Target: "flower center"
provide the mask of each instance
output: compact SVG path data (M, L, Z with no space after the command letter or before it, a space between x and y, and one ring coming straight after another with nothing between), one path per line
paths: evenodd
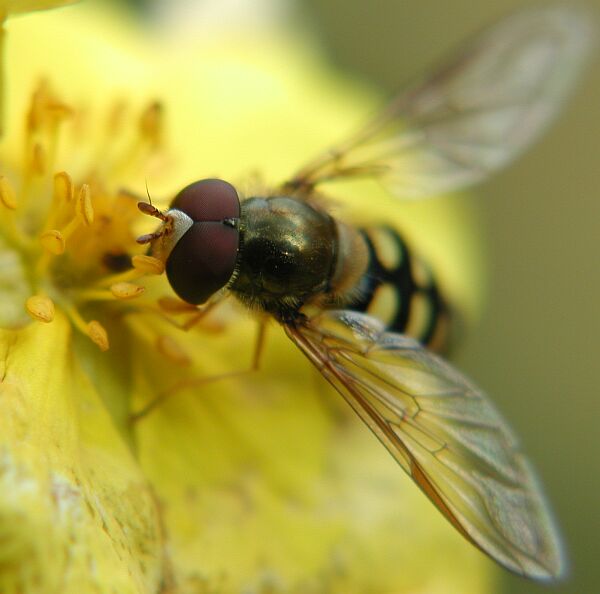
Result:
M137 282L144 276L163 273L163 263L143 253L144 248L136 243L135 223L139 220L137 206L140 197L124 189L115 189L116 180L125 178L125 172L140 168L160 145L161 109L157 102L144 109L137 122L125 121L122 104L114 104L105 130L95 142L84 114L61 101L45 81L34 91L26 118L25 157L20 173L0 177L0 204L3 208L2 223L5 241L20 255L21 268L31 293L25 300L25 309L32 318L48 324L53 320L56 308L60 308L70 319L75 327L87 335L103 350L109 349L109 340L103 325L95 318L110 309L122 307L124 302L143 297L146 288ZM60 158L73 165L70 172L58 168L56 164ZM119 132L123 132L126 140L122 143Z

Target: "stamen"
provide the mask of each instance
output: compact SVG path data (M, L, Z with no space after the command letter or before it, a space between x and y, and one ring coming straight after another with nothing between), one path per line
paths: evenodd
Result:
M13 210L17 208L16 194L12 186L6 177L2 176L0 179L0 203L8 209Z
M189 366L192 360L179 343L169 336L162 335L157 338L157 348L159 352L173 363L180 366Z
M42 79L39 83L32 96L31 101L30 108L27 115L27 131L30 138L35 134L41 132L44 128L51 133L51 137L56 130L60 122L73 115L74 110L59 99L53 92L50 85L46 79Z
M79 216L75 215L63 228L61 231L63 237L66 242L79 226L81 223L81 219Z
M47 164L51 170L55 163L61 125L66 119L74 115L73 110L68 106L52 98L51 98L46 107L46 113L48 121L48 143L47 155L48 153Z
M58 99L47 82L43 81L34 90L27 115L25 144L21 159L21 179L18 187L13 188L9 178L0 175L0 212L6 232L22 233L27 241L27 263L32 265L31 275L34 286L46 287L56 301L56 305L66 313L73 328L85 335L103 351L109 350L109 339L105 327L97 320L88 321L78 312L91 300L98 312L108 305L111 311L119 308L119 302L139 298L135 304L121 304L120 310L135 311L157 310L156 302L149 303L145 297L146 288L135 280L148 275L161 275L165 269L164 262L155 256L136 254L131 234L136 221L134 205L140 197L130 201L122 199L121 194L113 192L105 177L110 172L119 173L118 164L127 172L147 159L161 141L163 124L162 107L157 103L151 103L138 118L123 118L123 105L117 106L111 115L106 154L99 154L100 167L90 168L83 162L82 175L74 180L68 172L55 170L53 162L58 150L65 119L72 118L73 132L82 125L81 112L71 108ZM55 318L55 302L45 295L32 295L23 305L31 318L47 323ZM163 336L158 343L160 353L177 365L188 365L192 361L183 348L172 339ZM149 241L171 231L173 221L171 216L146 203L139 210L160 220L160 230L149 236ZM114 135L125 123L135 128L132 143L114 143ZM34 214L27 223L17 218L21 211ZM119 265L111 266L106 256L119 256ZM198 311L195 307L186 305L186 310L196 315Z
M36 270L38 275L44 274L47 269L51 259L51 255L61 255L65 250L67 241L79 226L83 220L83 215L80 216L76 213L74 217L64 226L62 230L49 229L41 234L40 239L47 251L42 254L38 262ZM47 223L53 222L55 218L55 214L51 214Z
M41 80L33 93L29 110L27 114L27 119L26 121L29 140L40 128L43 120L43 100L47 87L47 83L45 80Z
M41 234L40 239L42 245L51 255L60 255L64 253L66 244L65 239L61 232L57 230L50 230Z
M96 287L110 287L118 283L126 282L134 280L139 278L144 275L142 274L134 268L130 268L124 271L107 276L101 277L95 284Z
M33 151L31 157L31 161L30 165L32 174L39 176L43 176L45 172L46 158L46 154L44 149L40 143L36 143L33 147Z
M31 237L21 226L17 224L17 209L21 204L21 200L17 201L16 193L12 185L6 177L0 175L0 210L4 207L6 211L0 213L4 227L4 234L17 246L27 252L36 247ZM0 37L3 32L0 25ZM0 81L2 76L0 72ZM0 109L1 107L1 99L0 101Z
M146 255L135 255L132 259L132 264L136 270L143 274L158 275L162 274L164 271L164 263L157 258Z
M71 178L67 172L63 171L54 175L54 198L57 203L68 203L72 201L74 196L74 185Z
M124 282L114 284L110 287L110 291L115 298L124 300L128 299L132 299L138 297L145 291L144 287L130 283Z
M81 216L86 225L90 226L94 220L94 211L92 206L90 185L86 184L83 184L80 190L77 198L76 209L77 214Z
M73 292L73 296L76 297L79 302L102 301L126 300L135 298L144 293L145 288L131 283L123 282L113 284L109 289L90 289Z
M65 217L64 210L70 203L73 199L74 191L73 183L70 177L65 171L54 174L53 183L53 202L44 227L44 233L52 231L59 221Z
M50 323L54 319L55 309L53 301L46 296L40 295L35 295L28 298L25 303L25 308L27 312L33 319L46 323Z
M123 126L124 118L127 106L124 100L119 100L114 102L110 109L107 124L107 138L111 140L119 133L120 133Z
M104 327L96 319L89 322L85 321L77 309L73 306L68 306L64 309L75 327L83 334L87 336L104 352L109 349L109 342L108 335Z
M50 98L46 106L46 114L49 120L52 127L56 126L57 123L63 120L72 116L74 112L72 108L56 99Z
M140 119L140 131L143 138L148 141L152 147L159 146L162 134L163 114L162 105L158 102L152 102L144 111Z
M163 122L163 109L161 104L157 102L153 102L141 114L137 128L138 132L135 136L131 145L119 156L114 161L109 167L113 176L121 175L126 171L130 171L148 158L159 146L162 140Z
M98 345L98 346L102 352L106 352L109 348L109 341L107 333L104 327L96 320L92 320L92 321L88 323L86 329L86 333L93 342Z

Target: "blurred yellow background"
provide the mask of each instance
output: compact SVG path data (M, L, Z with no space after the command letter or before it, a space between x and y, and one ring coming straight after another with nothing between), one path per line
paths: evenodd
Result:
M600 483L599 399L596 356L600 353L600 185L600 64L596 58L572 101L545 138L514 165L474 191L473 205L479 212L488 263L487 294L480 323L470 331L455 362L489 392L514 427L539 472L565 537L572 576L550 591L557 593L590 593L600 591L600 528L597 521ZM381 0L367 3L363 0L304 0L295 4L278 2L288 10L287 21L312 33L330 60L350 74L394 93L404 82L427 68L469 35L508 12L531 3L513 0L466 1ZM534 594L548 589L498 570L504 592ZM130 2L137 10L147 10L146 2ZM591 3L600 11L600 0Z

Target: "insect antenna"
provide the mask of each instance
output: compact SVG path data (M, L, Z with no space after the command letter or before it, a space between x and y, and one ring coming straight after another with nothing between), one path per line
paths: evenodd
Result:
M150 243L154 240L159 238L169 232L172 222L172 218L162 212L152 204L151 196L148 187L147 178L146 181L146 190L149 202L138 202L137 205L138 209L144 214L158 219L164 223L156 232L139 236L136 240L136 242L143 245Z

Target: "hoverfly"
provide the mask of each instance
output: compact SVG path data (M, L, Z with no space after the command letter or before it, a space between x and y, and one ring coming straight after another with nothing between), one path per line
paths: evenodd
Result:
M534 141L558 111L588 56L592 35L585 12L556 4L515 14L481 33L457 55L423 81L400 94L374 119L353 137L319 157L269 193L241 200L234 186L220 179L203 179L181 190L165 213L140 202L141 211L161 219L159 230L138 240L164 261L170 286L181 299L195 305L232 295L250 308L272 316L299 349L342 396L445 517L468 540L511 571L531 578L548 579L560 576L564 568L560 540L539 485L512 432L482 391L432 351L440 348L450 312L434 279L415 276L415 258L398 232L390 228L358 229L332 217L315 191L322 182L366 176L380 180L399 198L419 198L471 186L505 166ZM376 290L386 283L397 291L396 310L388 320L379 320L369 314ZM426 303L428 314L418 328L409 325L416 299ZM394 266L377 249L382 233L397 252Z

